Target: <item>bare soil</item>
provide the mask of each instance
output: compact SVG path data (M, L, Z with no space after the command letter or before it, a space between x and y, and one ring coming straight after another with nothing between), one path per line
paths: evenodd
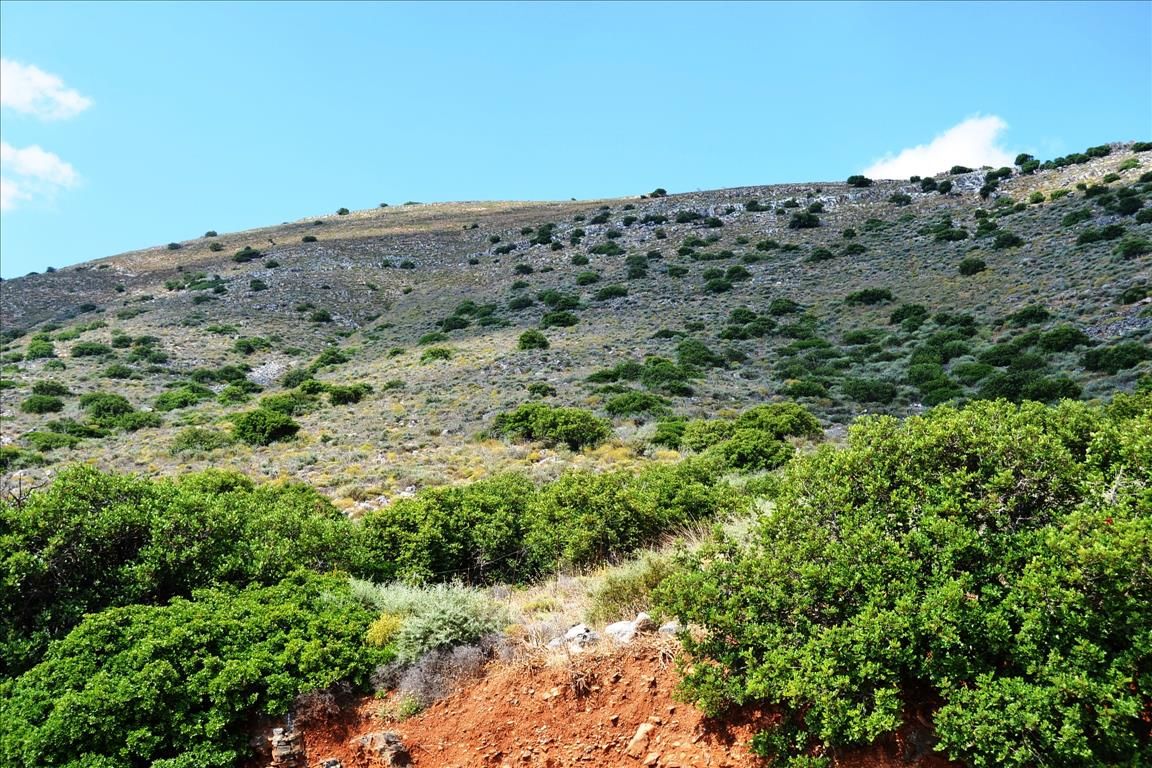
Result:
M772 724L775 714L751 708L720 718L708 718L699 709L676 699L675 645L667 639L649 639L624 647L605 646L579 655L551 654L490 666L486 675L416 716L398 723L387 717L388 703L368 698L346 709L340 718L323 726L301 728L310 767L335 757L347 768L369 768L374 764L359 751L358 739L367 732L392 731L402 738L417 768L469 768L473 766L551 768L648 766L658 768L751 768L768 764L751 753L748 746L754 734ZM947 768L955 764L933 754L922 754L920 731L910 727L889 742L833 756L833 765L843 768Z

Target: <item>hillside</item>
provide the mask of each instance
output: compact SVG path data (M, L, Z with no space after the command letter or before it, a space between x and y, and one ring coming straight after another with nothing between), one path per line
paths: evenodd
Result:
M675 458L675 440L651 444L659 419L730 415L767 400L796 399L834 431L860 413L912 414L939 403L987 396L1050 401L1128 391L1149 368L1152 158L1147 145L1113 144L1053 162L1011 169L945 173L920 182L822 182L579 202L406 204L185 241L2 282L3 347L1 406L5 485L27 487L68 462L151 475L173 475L208 467L236 468L256 477L303 479L347 508L375 508L416 488L476 479L513 467L547 480L568 466L626 466ZM492 439L494 417L532 399L609 415L615 440L583 453ZM293 440L256 446L234 440L232 419L267 397L300 426ZM529 329L542 332L547 349L517 348ZM94 393L122 395L128 404L101 405ZM670 361L661 375L646 375L654 356Z

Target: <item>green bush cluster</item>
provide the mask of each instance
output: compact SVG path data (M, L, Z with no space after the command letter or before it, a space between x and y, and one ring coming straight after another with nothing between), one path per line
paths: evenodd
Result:
M504 475L461 487L432 489L363 516L361 544L369 578L378 581L442 581L460 578L469 583L523 582L563 567L585 568L606 562L619 561L668 532L695 521L715 519L739 510L743 498L725 485L715 483L714 474L702 465L683 464L676 466L656 466L641 472L569 472L539 489L520 475Z
M1152 554L1152 514L1148 487L1152 399L1118 396L1110 406L978 403L961 410L944 407L902 422L886 417L864 418L852 426L846 448L825 447L789 466L779 484L773 510L761 516L751 542L743 546L723 538L682 562L657 590L662 608L700 630L682 636L693 663L683 681L684 692L711 714L735 705L764 704L782 717L753 743L784 766L821 764L842 747L868 744L901 728L909 715L932 726L927 742L952 759L979 768L1030 768L1037 765L1143 765L1152 760L1143 714L1152 685L1147 639L1152 636L1152 582L1145 571Z
M587 447L595 447L611 436L611 425L588 411L578 408L551 406L540 403L524 403L514 410L497 416L493 429L494 433L520 440L537 441L552 446L563 444L574 451Z
M299 426L288 414L262 407L257 409L240 413L232 417L232 433L235 438L251 445L262 446L293 437L299 430Z
M163 605L134 605L110 609L89 616L57 643L43 661L7 686L0 710L5 727L0 735L0 757L9 766L80 765L122 766L147 765L199 768L225 768L242 763L249 756L250 722L256 716L284 715L297 695L347 680L364 687L374 667L392 658L391 650L368 647L362 638L374 615L353 597L346 579L301 574L274 586L203 590Z
M668 422L664 430L659 430L660 444L701 452L707 460L712 460L720 470L730 469L752 471L771 469L781 466L795 453L787 438L794 437L813 438L823 434L819 423L807 410L795 403L781 402L757 406L747 410L734 419L699 419L680 423Z

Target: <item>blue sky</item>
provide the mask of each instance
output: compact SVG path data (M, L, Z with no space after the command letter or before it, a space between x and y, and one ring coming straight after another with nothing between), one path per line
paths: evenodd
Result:
M0 214L0 274L9 277L168 242L328 213L408 201L592 198L644 193L660 185L672 192L756 184L842 179L860 171L905 171L909 161L946 168L966 152L992 161L1024 150L1044 159L1108 141L1152 139L1152 2L1010 3L629 4L117 3L0 2L3 210ZM896 165L880 165L917 146Z

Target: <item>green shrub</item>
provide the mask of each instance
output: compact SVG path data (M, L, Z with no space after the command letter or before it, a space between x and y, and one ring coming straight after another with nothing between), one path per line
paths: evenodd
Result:
M1152 350L1146 345L1133 341L1099 347L1088 351L1082 356L1081 363L1085 368L1091 371L1100 371L1113 375L1122 370L1134 367L1144 360L1152 359Z
M319 309L311 312L308 318L309 322L323 323L332 322L332 315L327 309Z
M54 346L51 341L46 339L34 338L29 342L25 351L25 357L30 360L37 359L53 358L56 356Z
M605 441L611 434L611 424L582 409L550 406L540 403L524 403L512 412L497 415L493 429L494 433L516 439L540 442L550 446L563 444L575 452L586 447L594 447Z
M20 410L26 413L58 413L65 409L65 401L60 400L60 398L50 395L32 395L23 399L25 400L20 404Z
M897 392L897 387L889 382L874 379L856 378L849 378L842 381L841 388L845 396L859 403L875 403L886 404L895 399Z
M232 261L239 263L247 263L263 256L263 255L260 251L249 246L245 246L244 248L236 252L232 257Z
M60 382L53 380L41 380L33 383L31 390L34 395L57 396L55 397L69 396L72 394L66 385Z
M1010 315L1006 318L1008 322L1017 327L1021 327L1046 321L1051 317L1051 313L1046 307L1039 305L1030 305Z
M262 446L293 437L299 430L299 425L286 414L264 408L260 408L238 414L232 418L233 428L232 434L235 438L251 445Z
M972 257L963 259L959 264L957 269L962 276L970 276L986 270L987 266L983 259Z
M628 295L628 287L621 285L608 285L599 289L594 295L595 301L604 301L616 298L620 298Z
M846 181L847 185L852 187L863 188L872 186L873 182L874 181L862 175L853 175L848 177Z
M818 228L820 225L820 220L818 216L813 213L806 212L793 213L787 226L791 229L799 229Z
M736 428L728 439L716 444L708 450L706 456L715 457L724 468L747 471L754 471L774 469L783 465L793 456L794 450L791 445L776 438L766 432L756 429Z
M982 402L959 411L945 406L902 423L884 416L858 420L844 449L827 447L790 465L780 482L771 514L761 515L747 547L722 539L683 561L657 590L657 605L698 630L681 635L692 663L681 689L710 715L734 705L771 707L781 718L754 742L759 751L789 765L801 765L805 756L870 744L903 727L911 701L931 712L927 742L953 760L980 768L1027 768L1038 765L1125 765L1152 757L1143 734L1145 636L1152 631L1152 585L1142 571L1151 554L1145 486L1134 478L1147 474L1147 397L1130 418L1070 402L1056 409Z
M173 455L206 453L216 449L228 446L232 443L232 439L228 434L217 430L192 427L183 430L174 437L170 446L170 451Z
M1129 237L1121 241L1114 250L1115 255L1123 259L1128 260L1134 259L1152 252L1152 242L1145 238L1141 237Z
M454 352L450 348L444 347L429 347L423 351L419 360L423 364L434 361L450 360Z
M571 294L566 294L555 290L549 289L539 293L537 297L542 302L551 309L556 311L578 309L580 305L578 296Z
M330 385L326 388L330 404L335 405L348 405L361 402L367 395L372 393L373 388L364 382L352 385Z
M997 249L1002 249L1016 247L1020 246L1024 244L1024 240L1019 236L1007 231L1001 230L995 235L994 240L993 247Z
M550 345L547 338L544 334L537 330L530 329L521 334L518 341L518 349L523 350L548 349Z
M14 682L0 708L6 728L0 739L0 755L6 765L162 765L224 768L251 760L250 724L256 717L283 716L297 695L347 680L362 688L374 666L391 658L388 650L367 648L362 639L374 615L352 598L346 580L338 577L300 576L274 587L202 591L192 600L178 598L167 605L115 608L88 617L56 645L52 656Z
M315 394L325 389L324 385L312 378L301 383L295 391L268 395L260 399L259 408L263 410L272 411L287 416L303 415L315 409L317 401Z
M1074 325L1065 324L1056 327L1040 336L1039 347L1047 352L1060 352L1069 351L1078 346L1090 344L1090 337Z
M131 413L134 409L128 400L120 395L108 393L87 393L80 398L80 405L89 415L93 420L102 421L111 419Z
M648 392L632 391L615 396L605 403L605 411L611 415L619 417L646 414L652 416L658 416L665 415L670 412L669 403L665 398Z
M454 315L444 319L440 323L440 327L445 332L464 329L470 326L471 322L468 318Z
M164 412L193 406L204 400L210 399L214 397L213 391L199 384L185 384L173 389L170 389L158 396L154 402L155 410Z
M575 325L579 322L579 318L571 312L567 311L553 311L544 314L541 318L540 323L540 327L544 329L554 327L570 327Z
M652 597L655 590L674 569L674 562L670 556L651 553L647 553L639 559L614 568L599 577L590 591L590 605L587 618L590 622L605 624L634 617L640 612L653 610Z
M108 345L99 342L81 341L72 345L71 352L71 357L92 357L109 355L113 353L112 348Z
M890 289L869 288L864 289L848 294L845 298L845 303L857 305L872 305L892 301L893 297Z

